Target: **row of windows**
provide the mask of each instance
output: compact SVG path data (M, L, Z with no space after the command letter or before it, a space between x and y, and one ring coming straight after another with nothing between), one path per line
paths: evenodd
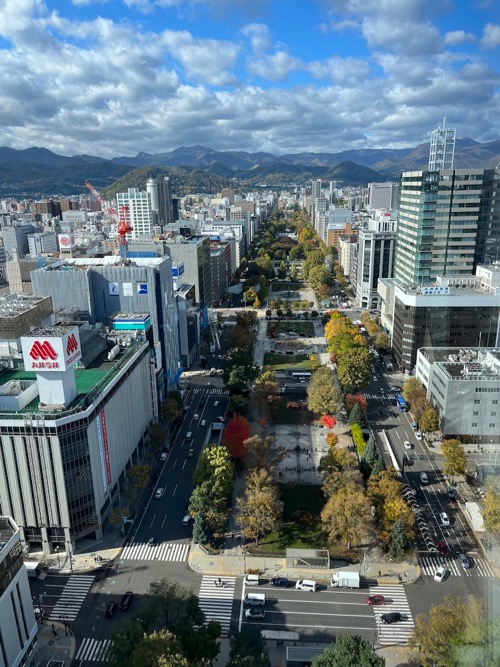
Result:
M476 393L499 393L500 391L500 387L477 387L475 390ZM493 403L498 403L497 399L496 401L493 401Z
M496 411L492 411L490 414L490 417L495 417L497 416L497 412ZM479 416L479 411L473 411L473 416Z
M478 423L476 422L472 422L471 426L472 428L476 428L478 427ZM489 428L496 428L497 424L495 423L489 423Z

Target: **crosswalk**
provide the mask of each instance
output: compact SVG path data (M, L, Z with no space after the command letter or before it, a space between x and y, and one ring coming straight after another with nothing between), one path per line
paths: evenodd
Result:
M112 662L111 650L113 643L113 641L109 639L99 640L92 638L84 638L79 648L75 657L76 661L101 662Z
M385 604L373 607L376 623L379 646L401 644L407 644L414 628L414 623L404 588L401 584L370 587L370 595L383 595L385 599ZM391 624L383 624L380 617L384 614L392 612L401 612L403 621Z
M53 608L49 616L49 621L57 620L70 622L75 620L80 609L95 579L94 575L71 575L68 580L57 602Z
M463 568L458 560L454 560L450 558L446 558L437 554L433 554L418 557L424 575L433 577L438 567L443 565L450 572L450 576L467 576L490 577L495 577L493 570L487 561L481 558L470 559L472 562L472 567L468 569Z
M377 393L373 394L363 393L361 396L367 400L382 400L387 399L395 401L397 399L396 398L395 394L391 393Z
M229 396L229 390L221 388L212 387L207 389L204 387L197 387L192 389L192 392L196 394L199 393L212 395L216 395Z
M181 562L186 561L189 553L190 545L185 543L167 543L159 543L152 546L146 543L130 543L125 546L121 554L121 560L152 560L176 562Z
M213 620L219 622L221 626L221 634L229 634L236 579L233 577L224 577L224 587L216 586L217 577L204 575L201 582L199 596L199 606L204 613L207 622Z

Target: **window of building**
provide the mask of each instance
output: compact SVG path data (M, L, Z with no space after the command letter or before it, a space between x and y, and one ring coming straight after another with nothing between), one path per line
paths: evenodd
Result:
M474 402L475 406L476 405L480 404L480 399L475 399Z
M491 417L495 417L497 416L497 412L496 411L492 411L490 415Z
M473 416L479 416L479 411L473 411Z
M495 428L495 423L489 423L489 428Z
M477 428L477 422L474 422L471 424L472 428Z

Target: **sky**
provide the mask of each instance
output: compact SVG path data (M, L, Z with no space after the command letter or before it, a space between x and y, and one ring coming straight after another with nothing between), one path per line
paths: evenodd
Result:
M335 152L352 149L401 148L429 142L430 132L444 121L457 130L457 136L487 142L500 139L500 0L0 0L0 146L22 149L40 145L62 155L89 154L107 158L170 151L182 146L202 145L220 151L270 152L278 155L301 152Z

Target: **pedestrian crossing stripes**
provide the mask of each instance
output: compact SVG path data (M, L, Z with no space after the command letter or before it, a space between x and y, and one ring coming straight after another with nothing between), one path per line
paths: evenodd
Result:
M181 562L187 560L190 545L185 543L162 543L151 546L146 543L129 543L124 548L121 554L121 560L147 560L170 561Z
M114 641L107 639L103 640L99 640L91 638L84 638L76 654L76 660L92 662L112 662L111 649Z
M49 616L49 620L71 621L75 620L83 602L90 589L95 577L92 575L71 575L68 580L58 600Z
M444 557L437 554L436 555L420 556L419 561L424 575L433 577L438 567L443 566L450 572L450 576L467 576L490 577L495 577L493 570L486 560L480 558L468 559L472 561L472 567L468 569L463 569L459 561Z
M401 584L370 587L370 595L382 595L385 599L384 605L374 606L373 608L375 616L378 640L377 644L380 646L386 645L407 644L414 628L414 623L404 588ZM402 616L402 620L396 623L390 624L384 624L381 620L381 616L391 612L400 612Z
M382 400L387 399L391 400L395 400L395 394L389 393L379 393L371 394L365 393L367 394L362 394L362 397L368 400L375 400L377 399Z
M199 606L204 613L207 622L213 620L219 622L221 626L221 634L228 634L230 626L236 579L233 577L225 577L223 581L225 587L217 585L218 577L204 575L201 582L199 596Z
M229 394L229 390L221 388L213 388L197 387L192 390L194 394L199 393L200 393L212 395L219 395L228 396Z

